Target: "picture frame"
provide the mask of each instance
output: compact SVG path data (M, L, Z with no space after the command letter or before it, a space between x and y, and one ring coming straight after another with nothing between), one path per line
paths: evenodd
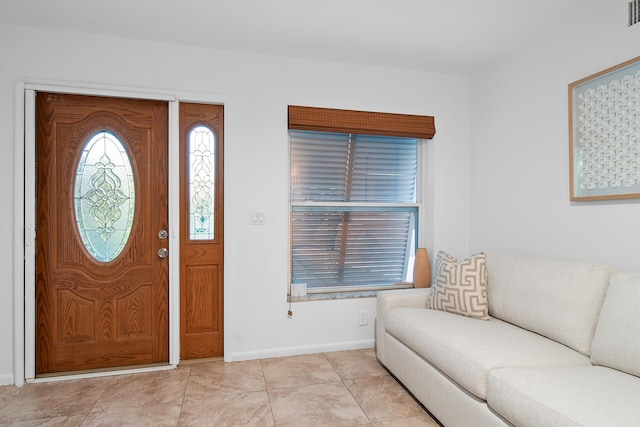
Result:
M570 201L584 201L640 198L640 56L569 84L569 140L570 162Z

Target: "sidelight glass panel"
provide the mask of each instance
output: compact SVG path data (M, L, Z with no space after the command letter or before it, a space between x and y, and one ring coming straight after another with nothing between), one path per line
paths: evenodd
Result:
M215 225L214 221L215 185L215 135L209 127L199 126L191 130L188 141L189 151L189 236L191 240L213 240Z
M135 185L131 162L128 154L118 137L109 132L103 131L94 135L84 146L76 172L74 187L74 201L77 226L84 246L94 259L105 263L113 260L121 253L130 237L135 211Z

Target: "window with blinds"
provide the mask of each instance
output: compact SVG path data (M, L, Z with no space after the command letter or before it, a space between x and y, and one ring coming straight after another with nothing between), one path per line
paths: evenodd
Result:
M404 286L410 285L417 238L419 204L417 199L418 155L418 138L299 130L289 129L291 180L290 190L291 212L291 264L292 283L306 283L308 292L346 291Z

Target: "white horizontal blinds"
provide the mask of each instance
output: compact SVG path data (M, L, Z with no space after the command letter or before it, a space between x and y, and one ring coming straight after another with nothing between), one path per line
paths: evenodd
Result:
M417 166L417 140L412 138L384 137L290 130L291 169L292 233L292 276L294 283L307 283L307 287L388 285L406 280L410 260L413 254L415 242L417 210L415 204Z
M364 135L353 136L355 150L354 155L353 178L350 201L371 202L397 202L414 203L416 199L417 153L417 140L412 138L379 137Z
M327 212L321 210L317 212L312 209L294 208L291 219L292 247L292 275L294 283L307 283L307 287L315 287L327 285L337 285L340 281L341 242L343 218L341 212L331 211Z
M346 191L347 171L349 155L349 134L319 132L290 131L291 181L291 201L346 201Z
M290 130L291 172L291 202L317 201L416 203L417 153L417 140L412 138L381 137L338 133L298 131Z
M408 240L413 235L415 212L409 211L389 211L378 212L352 212L348 214L348 222L349 236L346 241L345 256L342 272L341 284L360 285L385 285L404 281L406 276L408 253Z
M417 212L416 207L375 209L359 208L348 208L312 207L293 207L292 218L292 272L294 283L307 283L308 288L332 286L372 286L387 285L405 281L407 276L408 262L413 252L412 244L415 233L415 223Z

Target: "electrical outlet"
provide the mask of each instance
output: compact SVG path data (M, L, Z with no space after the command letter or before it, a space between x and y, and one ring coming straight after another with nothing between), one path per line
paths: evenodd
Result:
M359 324L360 326L364 326L368 324L368 318L367 311L363 311L365 310L359 312Z

